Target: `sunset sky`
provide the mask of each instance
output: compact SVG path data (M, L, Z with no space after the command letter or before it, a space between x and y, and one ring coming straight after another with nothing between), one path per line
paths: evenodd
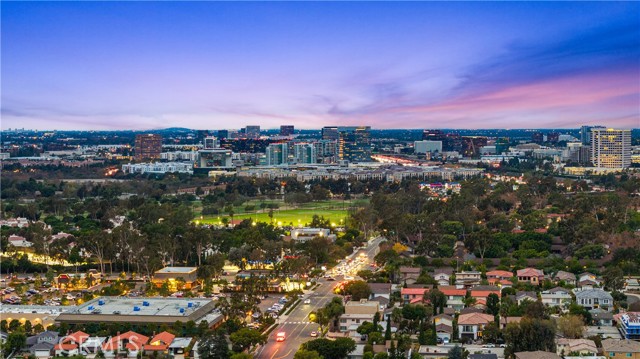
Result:
M319 128L326 125L369 125L375 128L575 128L587 123L626 128L640 128L640 2L176 2L1 2L2 37L2 129L20 127L42 129L150 129L174 127L205 129L237 128L254 124L266 129L289 123L299 128Z

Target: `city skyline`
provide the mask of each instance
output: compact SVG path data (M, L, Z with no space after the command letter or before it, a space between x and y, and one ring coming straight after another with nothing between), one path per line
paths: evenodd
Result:
M640 18L639 2L587 3L411 3L94 3L2 2L2 129L21 127L66 130L155 129L173 127L201 129L238 128L254 124L271 129L287 123L301 130L333 125L369 125L375 128L575 128L586 124L620 128L640 128Z

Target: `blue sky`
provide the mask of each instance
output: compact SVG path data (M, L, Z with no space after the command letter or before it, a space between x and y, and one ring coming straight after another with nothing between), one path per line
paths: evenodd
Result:
M2 128L21 127L44 129L151 129L177 126L204 129L236 128L255 123L267 129L290 123L301 129L338 124L366 124L376 128L494 128L578 127L583 124L599 124L615 127L640 127L640 2L167 2L2 2Z

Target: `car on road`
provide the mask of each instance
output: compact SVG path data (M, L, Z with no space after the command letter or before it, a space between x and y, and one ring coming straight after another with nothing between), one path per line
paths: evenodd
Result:
M311 337L317 337L318 334L316 333L318 332L312 331L310 334Z
M485 348L495 348L495 344L491 343L486 343L488 344L483 344L482 347Z
M305 299L307 300L304 300L303 304L310 304L311 303L310 299Z
M332 277L330 277L326 279L328 280L326 281L335 281L336 279Z
M499 347L502 348L506 348L506 344L500 344Z
M277 342L281 342L285 341L286 337L286 336L285 332L278 332L276 336L276 340Z

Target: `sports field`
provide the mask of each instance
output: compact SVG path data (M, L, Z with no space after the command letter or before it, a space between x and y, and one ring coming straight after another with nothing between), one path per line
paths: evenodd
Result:
M271 218L268 209L259 209L245 213L244 207L248 204L242 206L234 207L234 212L233 221L248 219L258 222L272 223L278 225L293 225L293 226L309 224L312 220L313 215L322 216L338 226L345 222L350 208L361 206L367 201L359 200L348 201L336 200L322 201L302 204L298 206L290 206L281 201L274 201L272 200L268 203L276 203L281 207L274 210ZM223 214L206 216L198 216L195 220L200 223L207 224L221 224L224 218L231 221L231 217L227 213ZM259 201L251 201L249 204L255 205L259 208Z

